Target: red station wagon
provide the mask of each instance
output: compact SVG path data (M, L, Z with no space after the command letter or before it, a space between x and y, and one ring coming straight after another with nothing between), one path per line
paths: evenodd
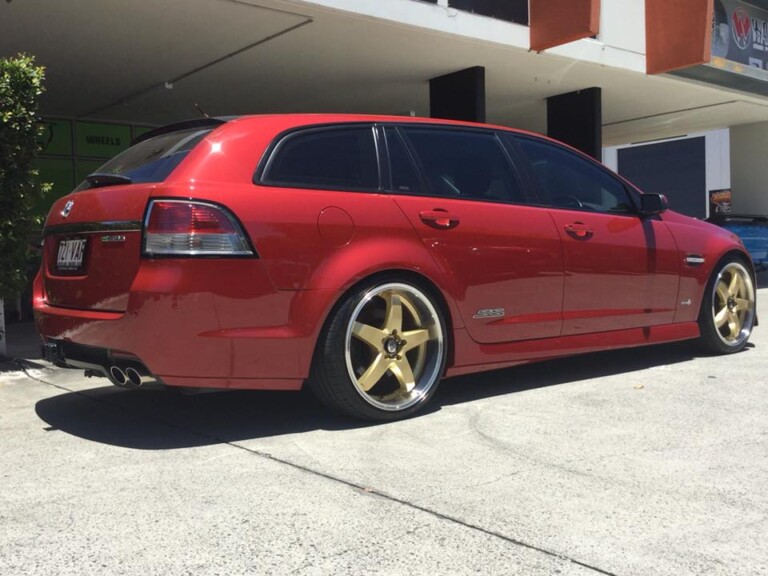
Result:
M45 224L44 257L34 290L35 315L48 360L109 378L115 385L136 387L151 379L169 387L298 390L307 383L327 406L362 419L391 420L411 415L427 403L441 378L573 354L697 338L708 352L729 353L743 349L756 321L754 270L749 256L735 234L667 210L664 196L643 193L587 156L544 137L494 126L413 118L337 115L276 115L188 121L149 132L54 205Z

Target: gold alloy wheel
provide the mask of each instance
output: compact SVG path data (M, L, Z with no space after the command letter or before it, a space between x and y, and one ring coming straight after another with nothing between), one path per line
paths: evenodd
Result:
M729 346L739 346L749 337L754 323L755 309L755 291L751 276L745 267L737 262L730 262L721 271L714 285L712 297L712 316L716 332L724 343Z
M365 294L352 313L346 333L345 350L347 370L357 392L370 404L380 409L391 411L404 410L417 403L430 391L439 380L445 351L443 332L440 317L427 295L412 285L398 283L390 283L375 287Z

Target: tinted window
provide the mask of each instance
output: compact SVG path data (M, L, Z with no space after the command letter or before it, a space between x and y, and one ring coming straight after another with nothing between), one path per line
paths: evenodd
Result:
M556 207L606 212L635 212L633 205L622 182L605 170L572 152L566 149L546 142L520 137L517 141L531 167L540 189L545 204Z
M406 135L415 152L429 186L431 195L505 202L525 202L524 193L513 169L500 143L494 134L488 133L424 128L404 127L403 131Z
M119 154L99 168L95 173L120 175L131 179L131 183L161 182L165 180L173 170L206 135L211 132L211 128L195 128L163 134L143 141L131 147ZM84 181L75 190L83 190L92 187L88 181Z
M421 187L419 178L414 165L402 139L395 128L390 127L385 129L386 138L389 155L390 172L392 182L391 187L394 191L406 194L421 194Z
M353 189L378 189L378 165L372 127L356 127L351 128L313 130L289 135L278 145L268 166L265 178L268 182L310 187Z

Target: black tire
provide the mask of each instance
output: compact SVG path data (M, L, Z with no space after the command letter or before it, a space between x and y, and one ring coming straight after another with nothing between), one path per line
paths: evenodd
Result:
M722 259L715 268L706 286L698 321L701 335L700 342L703 348L708 352L716 354L728 354L738 352L745 347L754 326L756 316L755 283L751 268L745 259L736 255L729 255Z
M444 370L447 347L446 323L440 306L426 289L413 282L389 278L367 283L347 294L326 322L313 358L310 386L321 401L332 409L362 420L393 421L408 417L423 407L434 394Z

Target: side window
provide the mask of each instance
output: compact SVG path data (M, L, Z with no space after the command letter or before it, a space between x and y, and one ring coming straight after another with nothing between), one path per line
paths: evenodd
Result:
M265 171L264 180L272 184L293 185L297 187L355 189L377 189L379 180L376 150L372 127L314 129L289 135L275 149Z
M568 150L549 143L526 138L517 138L516 142L531 167L535 178L543 195L542 202L550 206L571 209L581 209L591 211L621 213L635 213L634 208L628 193L622 182L606 171Z
M525 196L521 184L500 142L494 134L450 129L435 129L405 126L401 128L414 150L430 189L431 194L439 196L506 202L525 203Z
M395 128L391 127L385 127L385 134L389 157L390 171L392 182L392 189L396 192L406 194L423 194L417 172L403 141Z

